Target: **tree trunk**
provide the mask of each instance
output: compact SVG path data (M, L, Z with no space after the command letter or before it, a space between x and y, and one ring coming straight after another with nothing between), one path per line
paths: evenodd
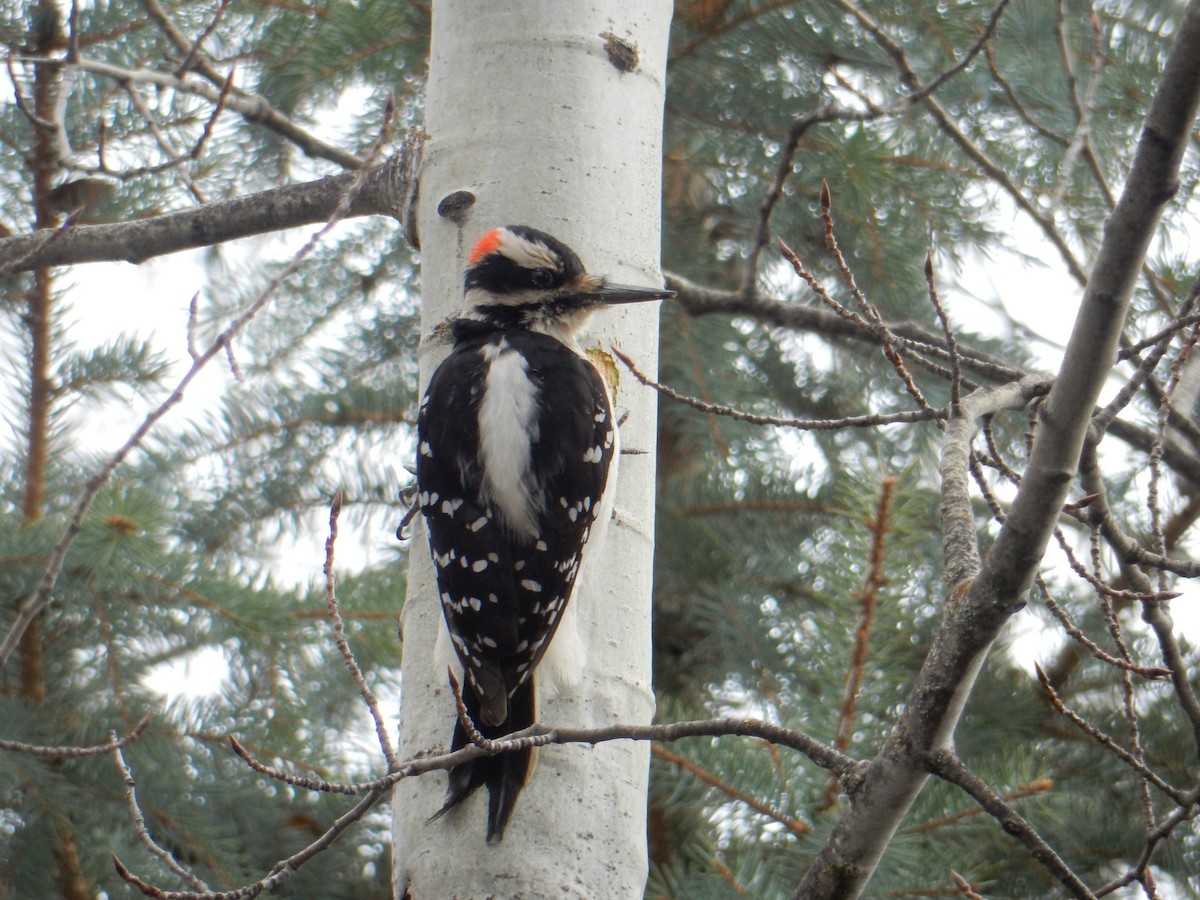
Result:
M525 224L550 232L576 250L589 270L627 283L661 285L658 269L663 94L670 2L563 4L542 0L481 4L463 0L439 0L434 9L426 115L428 143L418 215L421 241L424 333L461 306L464 257L482 231L501 224ZM426 821L443 803L444 775L401 781L394 793L394 887L397 898L547 897L642 897L646 875L645 814L649 751L645 744L614 742L596 747L552 746L540 749L537 766L501 844L485 843L485 790L437 822ZM616 507L598 565L574 597L589 661L580 687L559 698L539 700L539 719L545 723L584 726L649 722L654 709L650 683L650 619L653 534L655 399L627 378L615 393L616 415L630 414L621 431L623 450ZM440 614L424 529L418 521L411 539L408 598L405 608L401 756L449 746L455 708L444 671L434 671L433 650ZM583 345L603 349L616 343L650 373L656 369L657 313L651 306L599 315ZM448 348L426 339L420 354L422 386Z

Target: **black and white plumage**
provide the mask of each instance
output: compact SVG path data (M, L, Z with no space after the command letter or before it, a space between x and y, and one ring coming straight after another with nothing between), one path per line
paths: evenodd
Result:
M499 738L532 725L536 718L535 673L552 669L558 683L578 681L583 646L574 631L572 597L586 552L596 552L594 535L609 514L618 446L617 431L606 384L577 344L577 335L597 309L609 304L654 300L672 296L668 291L612 285L586 272L576 253L551 236L520 225L488 230L474 247L465 276L466 310L452 324L453 350L432 376L418 416L417 501L425 517L449 642L464 674L463 700L474 724L485 737ZM488 840L499 840L533 765L532 751L513 751L452 768L443 814L484 784L489 791ZM455 726L452 750L470 742L461 725Z

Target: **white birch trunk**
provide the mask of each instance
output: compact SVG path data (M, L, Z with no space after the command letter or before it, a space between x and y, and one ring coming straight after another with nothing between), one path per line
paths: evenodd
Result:
M659 285L662 114L670 0L599 0L565 3L554 0L435 0L426 113L427 144L418 215L422 253L424 333L461 306L464 258L481 232L498 225L524 224L550 232L576 250L589 270L629 284ZM399 782L393 800L394 884L397 899L454 900L469 898L641 898L646 876L646 799L649 748L644 743L612 742L596 746L543 747L501 844L487 845L485 789L435 823L426 822L444 801L444 773ZM589 661L581 685L558 699L539 697L539 720L545 723L584 726L650 722L654 708L650 684L650 619L655 453L655 398L626 375L615 394L616 415L629 414L621 430L623 450L615 512L598 565L574 597ZM444 671L434 671L433 652L440 614L424 529L418 522L411 539L408 597L403 616L404 643L401 756L448 747L455 712ZM618 345L651 374L656 371L657 305L645 304L599 315L582 343L586 348ZM428 341L421 350L421 388L448 348ZM605 45L614 37L636 51L636 67L623 72ZM456 192L469 192L475 200L452 219L442 202Z

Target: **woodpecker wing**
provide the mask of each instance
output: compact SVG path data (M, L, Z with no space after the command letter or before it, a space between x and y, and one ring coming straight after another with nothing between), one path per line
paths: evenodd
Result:
M522 683L540 662L574 592L582 556L601 506L616 445L615 425L603 380L592 364L549 336L526 332L513 342L531 360L530 377L539 387L539 436L533 447L532 467L541 501L538 540L531 546L515 548L514 564L526 622L520 625L521 640L530 641L528 668L519 672Z
M490 514L483 493L483 474L479 461L479 410L487 366L475 345L459 345L435 371L418 415L417 498L425 517L442 606L456 654L463 666L467 684L480 700L483 724L500 725L507 717L508 686L502 661L518 644L519 601L512 578L496 576L512 569L511 548L497 521Z

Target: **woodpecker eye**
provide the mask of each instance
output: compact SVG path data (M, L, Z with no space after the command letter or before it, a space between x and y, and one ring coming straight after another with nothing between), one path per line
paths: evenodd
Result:
M535 288L546 288L550 287L554 279L553 273L549 269L540 268L533 270L530 274L530 281Z

